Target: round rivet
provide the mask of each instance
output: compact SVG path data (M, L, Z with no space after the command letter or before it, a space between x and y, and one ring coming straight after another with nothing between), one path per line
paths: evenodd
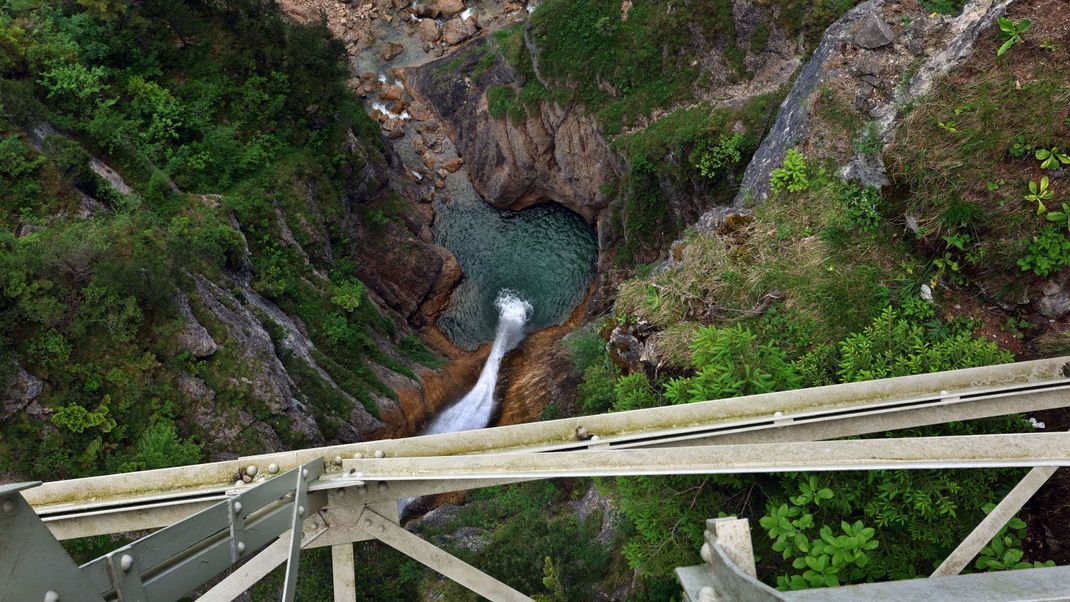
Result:
M335 464L337 465L341 465L342 463L342 457L340 456L335 456L334 461Z
M268 472L272 474L276 474L279 470L279 466L275 463L271 463L268 467Z
M597 435L593 435L590 439L592 441L597 441L601 438Z
M241 502L235 502L233 505L233 510L235 514L236 514L240 513L242 509L242 505Z
M376 450L374 454L375 458L380 458L380 459L385 457L385 453L381 450Z
M307 479L309 475L309 471L306 469L302 469L302 477Z
M385 532L385 526L381 525L377 529L380 534L381 534Z
M369 519L365 519L364 522L364 527L371 527L372 525L372 521Z
M364 481L359 481L358 479L355 484L358 489L362 493L364 493L364 489L366 484Z
M704 543L700 550L700 555L703 560L708 563L712 562L712 551L708 543Z
M783 416L783 413L779 411L775 411L777 412L774 412L774 417L779 417Z
M245 483L249 483L252 481L252 477L250 475L246 474L247 475L243 475L241 480Z
M246 472L250 477L255 477L258 472L258 468L254 465L250 465L246 468Z
M337 495L340 497L344 497L346 493L346 490L344 489L338 489L337 491Z
M9 512L13 510L14 506L14 504L9 500L5 499L3 502L2 507L4 512Z
M58 593L50 590L45 594L44 598L44 602L59 602L60 598Z
M237 550L239 553L243 553L246 549L246 545L242 542L238 542L237 545Z
M361 452L359 452L355 454L355 459L363 459L365 458L365 454Z
M700 589L698 597L699 602L716 602L718 599L716 592L712 587L707 586Z
M133 566L134 560L132 556L128 554L123 554L120 559L120 567L124 572L128 572Z
M235 482L235 486L242 486L244 483L245 482L241 479L239 479Z
M379 492L385 492L387 491L389 487L387 482L383 481L382 481L380 482L379 482L377 487Z

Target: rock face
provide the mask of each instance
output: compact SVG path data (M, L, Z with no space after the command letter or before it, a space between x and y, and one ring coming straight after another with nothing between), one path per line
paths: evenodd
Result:
M747 167L735 205L742 205L744 201L761 202L768 197L770 172L782 164L787 150L794 146L806 147L813 132L809 113L811 99L819 86L856 90L855 109L870 113L878 134L886 144L899 112L915 98L928 92L933 81L967 58L979 33L989 29L1012 1L974 0L967 2L960 15L928 17L921 13L907 21L896 16L905 10L899 3L883 0L868 0L855 7L828 28L820 44L802 70L781 106L770 134L764 139ZM881 159L856 153L842 175L867 185L881 186L887 182ZM909 69L917 69L907 86L893 86Z
M205 328L197 321L190 308L189 299L182 291L176 291L175 302L179 314L185 323L181 330L176 334L176 340L181 350L189 352L194 358L202 358L210 356L218 350L218 346Z
M518 209L548 201L558 202L593 222L609 201L599 189L600 184L616 176L620 160L605 142L593 118L577 107L564 107L548 101L521 122L490 117L485 93L490 86L509 86L519 89L524 83L514 71L501 61L476 77L466 77L483 54L467 50L488 44L484 37L465 46L465 51L406 71L404 75L409 90L419 100L436 111L464 162L476 190L490 203L499 207ZM459 56L465 62L459 67L449 67Z
M10 374L0 390L0 423L5 421L31 404L43 390L44 384L41 380L28 373L20 364L15 364Z

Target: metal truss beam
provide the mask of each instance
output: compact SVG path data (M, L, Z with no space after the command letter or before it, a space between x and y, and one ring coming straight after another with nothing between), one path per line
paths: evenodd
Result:
M283 472L312 459L331 460L380 453L385 455L429 456L520 451L558 451L580 449L592 446L641 447L701 443L772 441L790 433L790 440L809 440L956 420L1070 406L1070 380L1063 375L1070 358L1053 359L839 385L603 415L590 416L442 435L359 443L248 457L224 462L48 483L26 493L27 500L60 533L62 522L85 522L88 512L120 514L172 504L172 513L182 504L197 504L210 497L224 495L233 488L234 477L244 466L255 465L263 472L271 464ZM580 425L599 440L578 441L574 433ZM879 415L914 415L913 419L889 420ZM143 515L139 523L151 522ZM78 533L72 526L66 533Z
M931 437L703 446L665 449L595 450L579 452L542 454L525 453L430 457L343 460L344 477L327 477L314 487L332 488L360 481L386 481L571 477L817 471L957 468L996 468L1070 465L1070 433L1025 434Z

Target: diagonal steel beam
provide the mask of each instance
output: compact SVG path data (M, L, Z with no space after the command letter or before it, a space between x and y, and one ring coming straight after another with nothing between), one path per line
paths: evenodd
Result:
M932 574L931 577L941 577L957 575L975 558L984 546L988 544L1002 528L1049 479L1058 468L1053 466L1046 466L1032 469L950 554Z
M421 538L407 531L368 508L364 509L359 520L359 525L366 533L480 595L494 602L534 602L532 599Z

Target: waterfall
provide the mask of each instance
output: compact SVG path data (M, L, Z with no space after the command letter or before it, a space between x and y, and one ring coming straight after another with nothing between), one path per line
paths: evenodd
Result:
M475 385L466 395L437 416L423 434L437 434L479 429L485 427L491 419L495 405L494 396L501 361L506 353L516 347L524 337L524 326L532 312L532 305L511 291L502 289L495 302L499 316L496 333L490 353Z

